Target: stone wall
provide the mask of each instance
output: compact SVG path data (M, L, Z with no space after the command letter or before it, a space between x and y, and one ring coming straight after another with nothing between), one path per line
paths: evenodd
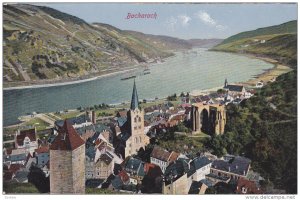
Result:
M179 194L181 195L188 194L189 188L189 184L190 186L187 176L187 174L184 174L183 176L178 179L174 182L168 185L165 185L165 183L163 183L162 193L165 194Z
M62 150L50 150L50 194L71 194L75 193L84 194L85 192L85 145L83 145L72 151Z
M224 105L214 104L209 104L197 103L192 105L191 116L193 133L197 133L202 131L206 133L214 134L218 135L224 133L226 121L226 112L225 107Z
M72 165L73 189L73 193L75 193L84 194L85 192L85 144L72 151Z
M56 194L73 193L73 188L72 169L72 152L70 151L54 150L50 150L50 193L52 194Z

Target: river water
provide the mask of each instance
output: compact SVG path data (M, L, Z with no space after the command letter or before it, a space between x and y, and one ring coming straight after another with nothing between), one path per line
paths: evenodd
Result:
M245 81L262 72L266 69L272 68L273 65L260 60L238 55L228 53L207 51L206 49L194 49L188 53L177 52L175 56L165 59L165 62L158 64L149 64L150 74L137 76L136 81L138 93L140 99L153 99L156 97L160 98L165 97L171 94L203 89L207 89L222 86L226 77L230 83ZM133 79L121 80L123 78L137 74L118 74L80 83L48 87L7 90L3 90L3 125L5 126L17 123L19 116L34 112L50 112L76 108L80 106L91 106L102 103L111 104L131 101L131 96L133 83ZM138 74L143 73L142 69Z

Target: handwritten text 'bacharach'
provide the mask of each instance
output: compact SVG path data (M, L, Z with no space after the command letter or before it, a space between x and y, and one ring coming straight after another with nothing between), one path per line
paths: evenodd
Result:
M156 19L157 17L156 11L155 13L151 14L144 14L138 13L136 14L128 13L127 17L124 19L134 19L138 18L145 19Z

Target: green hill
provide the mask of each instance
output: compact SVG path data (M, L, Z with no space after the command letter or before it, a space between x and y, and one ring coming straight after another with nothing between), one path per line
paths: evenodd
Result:
M237 40L236 41L220 45L212 48L211 50L238 53L254 54L255 55L268 57L277 60L282 63L295 67L297 64L297 34L280 34L276 35L274 34L272 35L267 35L248 38Z
M287 64L295 69L290 72L277 77L276 81L265 86L252 97L244 101L238 106L231 104L227 105L227 121L225 129L225 134L213 138L208 144L214 151L215 154L220 155L226 153L238 155L244 155L252 160L252 168L260 173L265 179L266 184L271 187L283 189L289 194L293 194L297 193L297 151L294 150L297 146L297 40L297 21L292 21L280 25L263 28L238 34L225 39L222 43L212 48L211 50L247 54L251 54L275 59L282 63Z
M272 181L268 184L272 186L272 182L275 188L280 189L284 189L287 193L292 194L297 193L297 105L297 71L295 70L278 77L275 82L265 86L252 97L244 101L239 105L227 104L227 120L224 134L214 137L208 144L214 151L214 153L220 156L227 153L237 155L244 155L252 160L251 168L258 172L264 177L266 182Z
M4 87L19 85L39 83L46 83L50 81L55 81L84 78L105 74L111 72L132 68L142 63L151 62L173 55L171 51L177 48L190 48L184 40L174 38L173 45L166 45L163 49L153 43L163 42L167 43L170 38L166 39L153 36L151 41L140 39L134 35L106 24L90 24L79 18L47 7L24 4L9 4L3 6L3 50L4 66L3 64Z
M298 21L294 20L282 24L268 27L256 29L256 30L244 32L234 35L224 40L220 45L233 42L239 40L247 38L250 38L258 36L267 35L280 34L293 33L297 33L297 22Z
M292 67L296 67L297 63L297 21L294 20L283 24L262 28L252 31L243 32L230 37L226 39L220 44L212 48L211 50L238 53L243 53L250 54L272 58L279 61L281 63L286 64Z

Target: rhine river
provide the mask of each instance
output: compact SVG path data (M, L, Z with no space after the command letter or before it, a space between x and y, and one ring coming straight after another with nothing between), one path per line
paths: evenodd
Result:
M186 92L196 90L207 89L222 86L226 77L229 83L245 81L262 72L274 66L261 60L251 58L244 56L227 53L207 51L206 49L194 49L188 53L177 52L175 56L165 59L165 62L158 64L150 64L149 67L151 73L143 76L137 76L136 81L139 99L154 99L155 97L162 98L175 93L179 95L182 91ZM111 104L126 102L130 101L131 97L133 83L133 79L123 80L120 79L134 74L118 74L80 83L47 87L6 90L3 91L3 125L5 126L17 123L19 116L34 112L49 112L60 111L66 109L75 109L80 106L91 106L102 103Z

